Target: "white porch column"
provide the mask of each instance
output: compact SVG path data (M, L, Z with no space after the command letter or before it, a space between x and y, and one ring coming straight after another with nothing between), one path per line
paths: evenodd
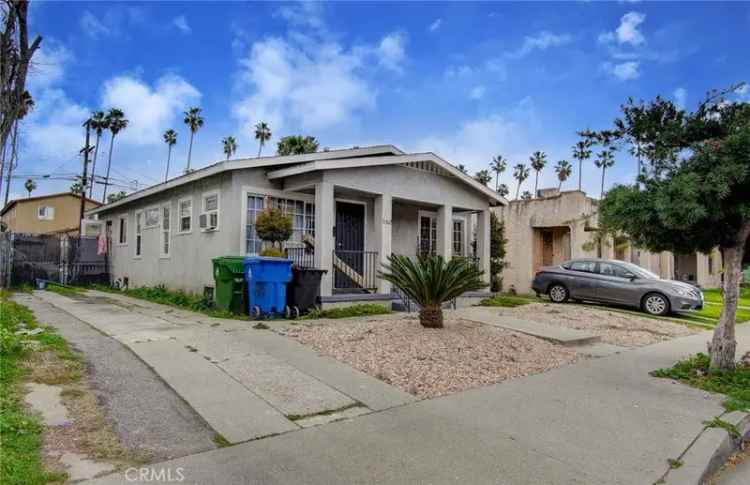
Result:
M452 217L453 211L451 205L443 205L438 208L437 217L437 254L443 257L446 261L451 259L452 253Z
M315 241L314 262L316 268L328 271L322 276L320 292L321 296L328 296L332 295L333 287L333 278L332 255L334 248L334 242L333 231L335 216L334 187L332 183L323 181L315 184Z
M387 258L392 254L392 196L389 194L383 194L375 197L374 208L374 222L375 242L378 253L378 266L375 270L382 270L382 264L387 263ZM382 279L378 279L378 293L387 294L391 293L391 283Z
M482 271L484 271L483 279L485 283L490 283L490 211L488 209L477 213L477 256L479 259L479 266Z

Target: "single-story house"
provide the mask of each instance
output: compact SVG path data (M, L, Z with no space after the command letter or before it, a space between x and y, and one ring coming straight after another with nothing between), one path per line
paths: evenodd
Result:
M201 293L213 287L212 258L227 255L256 255L263 248L253 226L258 213L269 206L278 207L293 218L293 236L286 244L291 259L327 271L321 282L321 302L331 304L349 300L390 299L391 286L376 275L389 254L413 256L423 252L474 258L489 281L490 237L490 207L508 204L505 199L433 153L405 153L390 144L320 152L293 156L276 156L223 161L158 184L86 213L104 222L111 241L111 269L113 278L128 282L129 287L159 284Z

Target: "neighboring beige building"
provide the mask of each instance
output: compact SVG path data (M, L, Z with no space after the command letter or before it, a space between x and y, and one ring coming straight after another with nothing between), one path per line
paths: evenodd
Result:
M66 192L12 200L0 212L0 222L2 222L2 230L11 232L41 234L49 233L68 234L79 234L81 196L72 193ZM85 205L85 210L90 210L102 206L99 202L86 198Z
M597 226L598 200L588 197L583 191L570 191L560 192L556 189L541 189L537 199L510 201L507 206L499 206L492 209L505 224L506 250L506 266L503 271L503 287L507 290L512 288L521 293L531 292L531 281L539 267L558 264L572 258L598 257L628 261L651 271L664 278L685 280L706 288L721 286L721 254L716 250L710 255L698 253L689 255L674 255L669 252L653 253L632 246L626 238L608 238L599 242Z

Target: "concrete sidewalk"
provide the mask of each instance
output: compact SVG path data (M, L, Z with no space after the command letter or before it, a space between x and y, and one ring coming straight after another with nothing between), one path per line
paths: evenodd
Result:
M667 459L677 457L703 428L703 421L722 413L721 397L647 374L651 370L672 365L678 359L705 349L711 333L707 332L598 359L584 361L544 373L436 399L415 403L356 418L149 466L155 472L180 469L185 478L183 483L210 484L242 483L249 484L402 484L406 483L537 484L652 484L668 469ZM738 326L739 353L750 350L750 325ZM97 484L132 483L123 475L114 475L91 482Z

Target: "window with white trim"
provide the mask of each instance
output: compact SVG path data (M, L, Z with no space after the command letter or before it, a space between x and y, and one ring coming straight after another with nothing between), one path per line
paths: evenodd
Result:
M140 257L142 254L142 241L143 219L143 212L136 212L135 217L135 257Z
M218 230L219 222L219 212L220 208L219 201L219 192L209 192L202 195L202 211L199 220L201 229L205 231L211 231Z
M247 194L247 203L246 242L246 254L258 254L262 248L262 243L255 229L255 222L258 214L266 208L271 207L280 209L282 213L291 217L292 221L292 234L289 240L284 243L284 247L302 247L305 234L314 237L315 225L315 204L301 200L285 198L274 198L258 194Z
M178 202L178 212L179 222L178 233L187 233L191 232L192 228L192 199L188 198L189 199L183 199Z
M145 214L145 219L144 228L150 228L155 227L159 225L159 213L160 211L158 207L155 207L146 209Z
M38 206L38 220L54 220L55 211L54 207L48 206Z
M418 246L419 256L433 255L436 253L437 241L437 221L436 217L432 215L420 214L419 219Z
M119 244L123 245L127 244L127 216L121 216L118 221L118 240Z
M464 256L464 221L460 220L453 220L453 226L452 233L453 249L452 254L456 256Z
M171 211L169 206L162 206L161 222L160 243L160 257L168 257L170 254L170 247L171 243L170 236L170 213Z
M246 236L246 253L252 255L259 254L262 248L262 242L258 236L255 227L255 222L258 214L263 211L265 204L265 198L261 196L249 194L247 197L247 213Z

